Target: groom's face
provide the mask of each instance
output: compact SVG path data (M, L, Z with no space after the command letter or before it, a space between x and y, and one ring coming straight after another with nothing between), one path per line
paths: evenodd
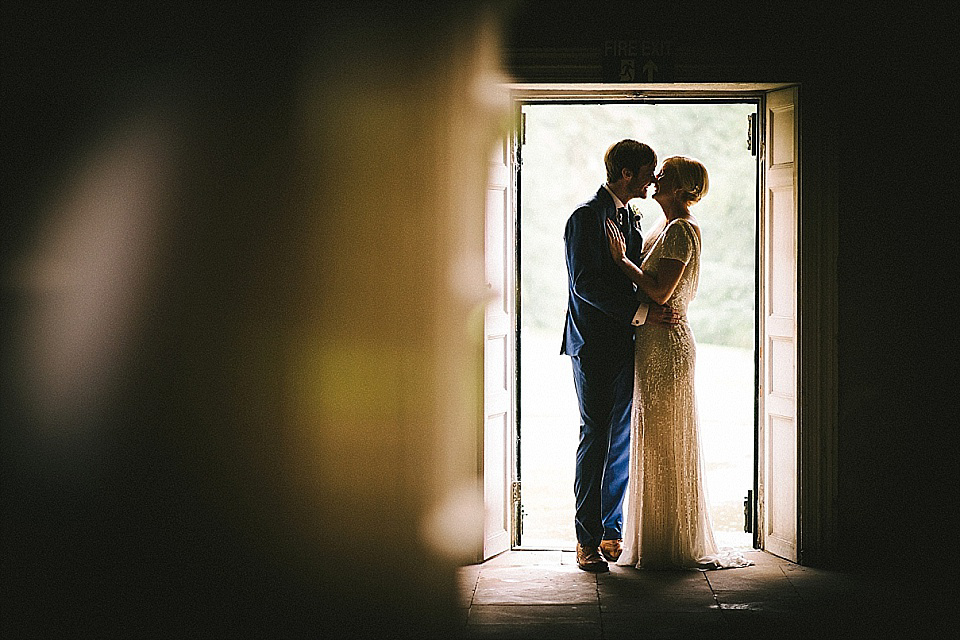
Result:
M655 162L640 167L638 171L631 177L627 184L627 188L630 198L646 198L647 193L647 189L655 180L654 170L657 167Z

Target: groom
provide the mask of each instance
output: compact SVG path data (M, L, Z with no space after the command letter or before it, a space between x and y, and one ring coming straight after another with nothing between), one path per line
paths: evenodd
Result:
M633 198L646 198L646 190L655 180L656 154L648 145L628 139L613 144L605 154L607 180L592 198L579 206L567 221L564 235L568 278L568 306L561 354L570 355L581 417L575 479L577 554L578 567L587 571L607 571L606 560L615 561L621 553L624 496L628 479L630 424L634 377L634 326L647 322L676 323L679 317L671 309L638 300L636 286L616 266L610 254L604 228L607 218L616 221L626 240L627 256L638 265L643 242L639 226L625 205Z

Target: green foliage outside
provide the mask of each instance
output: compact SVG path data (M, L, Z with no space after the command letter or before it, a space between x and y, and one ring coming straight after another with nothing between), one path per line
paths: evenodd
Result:
M521 325L554 332L559 348L567 299L563 236L565 222L577 205L592 196L605 180L603 155L610 144L624 138L633 138L652 145L660 161L671 155L687 155L703 161L710 175L710 192L690 210L701 224L703 239L702 265L698 296L689 309L688 317L699 342L752 349L754 338L756 199L756 159L746 148L747 115L756 109L754 104L597 104L593 105L526 105L526 142L522 149L521 188ZM651 198L633 200L631 204L644 215L641 223L645 236L663 214Z

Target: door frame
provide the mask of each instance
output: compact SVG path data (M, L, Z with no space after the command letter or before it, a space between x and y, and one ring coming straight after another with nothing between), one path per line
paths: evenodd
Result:
M797 480L797 562L811 566L823 563L833 555L837 523L835 511L837 479L837 305L836 258L837 201L819 190L829 190L835 183L829 162L834 156L826 151L830 142L817 132L804 129L801 117L802 92L798 83L590 84L507 83L516 114L524 102L564 103L613 101L704 102L728 100L756 100L763 115L765 94L782 88L797 87L798 155L805 160L799 166L797 204ZM518 147L511 154L514 193L519 187ZM762 174L764 167L760 162L758 186L758 216L763 220ZM763 549L762 527L754 514L755 545ZM522 119L515 119L514 146L522 144ZM514 443L519 436L519 410L514 410ZM513 219L519 223L519 197L513 197ZM511 477L517 478L517 455L507 462L514 468ZM762 119L756 128L761 140L765 134ZM510 492L519 498L518 486ZM521 300L516 290L517 312ZM519 504L511 512L519 515ZM758 228L758 245L763 240ZM518 532L518 523L513 523L513 531ZM519 404L519 383L515 399ZM758 496L755 482L754 497Z

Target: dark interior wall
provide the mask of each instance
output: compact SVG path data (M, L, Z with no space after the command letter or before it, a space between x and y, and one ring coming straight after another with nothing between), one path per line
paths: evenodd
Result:
M480 229L481 221L438 226L436 213L454 201L444 158L456 148L472 185L455 195L460 208L482 210L484 148L486 114L458 96L488 63L477 51L478 3L388 4L188 2L153 6L51 2L2 5L3 152L0 485L0 633L3 637L448 638L457 618L454 555L474 552L473 495L444 504L444 492L475 483L476 452L459 443L472 439L481 414L471 403L480 339L464 319L473 289L482 287L482 267L452 283L446 268L455 250L482 255L482 232L447 241L456 229ZM122 290L137 300L128 326L98 309ZM459 394L435 388L460 376ZM112 341L104 359L87 357Z
M289 506L275 500L283 441L276 429L283 417L274 390L283 373L276 357L261 362L261 385L247 385L239 374L244 342L262 329L263 351L276 351L283 322L277 315L285 292L264 290L288 258L277 253L294 220L279 200L290 194L295 144L290 138L295 79L309 25L288 14L231 10L224 5L191 3L150 10L67 2L3 7L4 154L3 421L3 635L84 637L303 634L321 628L333 590L303 565L292 567L267 553L270 521L290 521ZM154 285L142 331L118 371L122 389L104 406L77 406L52 420L28 407L18 329L37 302L12 262L34 251L63 185L126 124L146 113L163 122L160 142L181 166L163 206L167 221L154 240L164 245L162 285ZM239 524L256 511L254 532ZM80 375L93 382L100 373L92 367Z
M927 402L926 383L938 373L945 355L937 346L942 306L935 289L941 285L927 266L946 255L931 248L938 241L915 221L940 208L922 175L910 169L925 163L937 125L945 120L916 93L937 67L936 29L927 29L929 15L877 12L867 15L803 3L701 3L655 0L648 2L520 2L515 5L506 43L508 67L518 80L544 82L617 82L616 55L611 55L610 41L635 41L639 66L649 59L657 63L659 79L669 82L800 82L804 174L817 184L817 193L804 192L808 198L823 198L826 215L837 215L839 418L839 458L834 556L824 561L861 570L895 566L914 573L936 552L936 516L945 501L955 503L955 486L945 493L934 489L956 474L957 462L940 447L951 420L942 418L942 402ZM803 215L825 215L809 207Z

